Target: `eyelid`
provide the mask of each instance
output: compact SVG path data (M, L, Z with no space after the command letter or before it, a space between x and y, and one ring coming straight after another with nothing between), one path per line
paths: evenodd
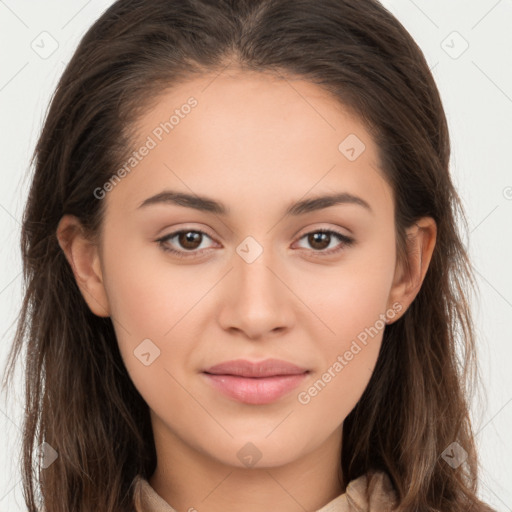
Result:
M349 238L353 237L351 236L352 231L347 228L343 228L340 226L322 225L318 226L319 222L311 226L302 229L297 232L293 237L299 239L308 234L319 232L328 232L335 233L343 237ZM340 230L345 229L349 233L344 233Z

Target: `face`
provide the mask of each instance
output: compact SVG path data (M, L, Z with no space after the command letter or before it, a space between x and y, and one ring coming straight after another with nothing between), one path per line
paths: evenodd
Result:
M393 193L379 168L377 148L362 123L316 85L303 81L287 81L254 72L202 77L168 91L137 125L138 135L133 148L137 153L117 179L96 193L107 203L98 258L106 309L113 320L120 350L129 375L150 408L156 438L169 440L228 465L243 467L251 454L267 466L284 465L318 449L341 434L342 422L359 400L373 372L381 344L385 317L394 322L405 305L398 300ZM280 364L271 366L267 378L227 375L245 371L240 365L219 371L216 378L204 372L217 364L240 359L255 363L274 358L299 367L293 372ZM100 313L100 296L88 303ZM339 202L314 200L339 194Z

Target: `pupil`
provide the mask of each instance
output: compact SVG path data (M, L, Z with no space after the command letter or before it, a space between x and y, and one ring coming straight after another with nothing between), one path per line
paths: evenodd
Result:
M197 244L197 240L201 237L199 233L189 232L184 232L186 233L182 233L182 239L183 243L181 244L185 247L189 248L194 249ZM183 237L184 237L184 241L183 242Z
M311 244L312 246L317 248L322 249L328 246L329 245L329 241L330 235L327 233L316 233L312 235L313 241ZM322 237L323 238L323 242L325 243L322 243ZM320 247L318 247L318 244L320 244Z

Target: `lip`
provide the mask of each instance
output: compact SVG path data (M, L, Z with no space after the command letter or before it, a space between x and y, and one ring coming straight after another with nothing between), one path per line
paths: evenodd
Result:
M310 371L283 360L269 359L259 362L252 362L247 360L239 359L221 363L204 370L203 374L213 387L231 398L243 403L257 405L272 403L287 394L299 385Z

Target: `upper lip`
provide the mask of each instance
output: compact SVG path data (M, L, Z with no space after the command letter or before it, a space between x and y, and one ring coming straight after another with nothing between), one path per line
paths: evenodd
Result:
M308 370L286 361L277 359L269 359L258 362L253 362L242 359L237 359L218 364L204 370L205 373L221 375L232 375L244 377L265 377L283 375L295 375L307 372Z

